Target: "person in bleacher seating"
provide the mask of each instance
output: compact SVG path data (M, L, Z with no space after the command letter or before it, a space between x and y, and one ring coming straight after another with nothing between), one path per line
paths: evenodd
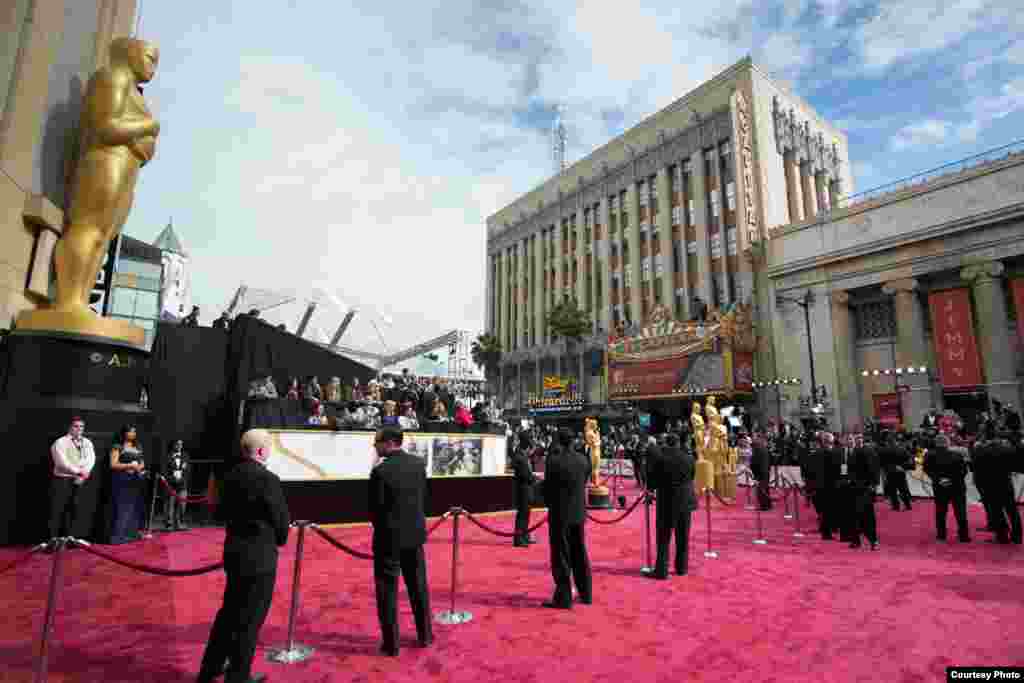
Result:
M307 425L312 426L328 426L329 420L324 405L318 401L314 401L313 407L313 411L307 421Z
M303 398L312 406L314 401L320 402L323 398L323 392L316 376L312 375L307 380L307 382L304 388Z
M296 377L292 377L289 384L289 388L287 392L287 399L298 401L301 397L300 395L301 391L299 379Z
M417 430L420 428L418 419L412 403L405 403L402 416L399 419L399 426L404 431Z
M474 423L474 419L467 408L463 404L459 403L456 408L456 412L454 421L459 426L465 429L472 427Z
M447 409L444 403L439 399L435 399L431 413L431 417L432 421L445 422L449 421L449 417Z
M399 423L399 419L397 415L397 404L391 400L383 402L383 412L381 416L381 426L397 426Z
M341 400L341 383L340 378L335 376L331 378L330 382L326 388L324 400L328 403L339 403Z

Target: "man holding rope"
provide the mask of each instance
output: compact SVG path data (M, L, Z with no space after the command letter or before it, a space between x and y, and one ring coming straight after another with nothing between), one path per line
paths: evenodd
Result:
M219 503L226 523L226 534L223 558L227 581L222 606L217 614L203 658L197 683L211 683L218 675L225 674L225 683L246 683L264 681L264 675L251 676L251 667L258 635L272 602L278 559L278 547L286 544L290 525L288 508L279 479L264 467L271 450L271 438L268 432L256 429L247 431L241 439L243 459L224 476Z

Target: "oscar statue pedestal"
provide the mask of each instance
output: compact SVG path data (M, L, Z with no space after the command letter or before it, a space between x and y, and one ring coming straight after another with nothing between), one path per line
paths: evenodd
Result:
M587 486L587 507L590 509L611 509L612 507L610 492L608 488L604 486Z
M72 417L78 416L86 420L85 436L92 441L97 459L92 474L79 493L83 512L71 534L80 538L103 540L106 534L106 511L109 498L109 451L118 433L125 425L137 426L144 454L155 454L152 413L140 405L141 393L149 378L149 352L134 344L78 334L15 328L0 345L0 439L4 445L4 456L0 464L0 545L38 542L46 536L52 462L49 450L53 442L66 433ZM159 463L159 459L149 459L151 468Z

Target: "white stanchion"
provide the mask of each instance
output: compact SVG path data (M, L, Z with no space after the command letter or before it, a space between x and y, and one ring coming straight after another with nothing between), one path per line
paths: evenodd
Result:
M458 574L459 520L461 515L465 513L463 509L456 507L449 511L449 515L453 518L453 540L452 563L452 574L450 600L450 609L436 613L435 622L446 625L454 625L469 622L473 617L472 613L465 611L457 611L455 606L456 600Z
M298 534L293 579L292 594L287 631L287 641L285 647L272 649L267 654L268 660L278 663L291 664L305 661L310 658L315 651L313 647L295 643L294 638L295 623L298 611L301 582L301 571L304 554L304 541L306 530L312 524L304 521L294 523L298 528Z

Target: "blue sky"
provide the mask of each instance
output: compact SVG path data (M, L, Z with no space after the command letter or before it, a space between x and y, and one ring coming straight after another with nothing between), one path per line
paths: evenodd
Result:
M195 296L206 320L216 316L240 284L307 297L325 291L314 326L328 336L347 305L361 309L347 341L356 346L398 349L453 328L481 330L484 313L485 218L551 175L549 129L555 104L566 106L570 161L577 159L748 54L848 133L857 187L862 190L1024 137L1024 20L1015 0L868 2L830 0L685 3L674 1L543 3L526 0L453 0L411 3L352 2L171 3L142 1L139 35L160 45L160 69L145 93L162 125L157 157L143 172L126 233L151 241L171 217L193 260ZM295 302L274 312L293 327L303 306Z

